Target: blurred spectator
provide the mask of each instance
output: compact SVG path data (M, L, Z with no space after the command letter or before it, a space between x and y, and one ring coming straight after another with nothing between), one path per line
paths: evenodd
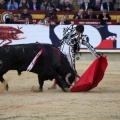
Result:
M13 20L14 18L14 16L12 12L8 12L8 16L6 16L5 21L6 24L10 24Z
M50 7L52 7L54 11L60 11L61 7L58 0L54 1L56 0L51 0L50 3Z
M40 6L44 0L37 0L37 2Z
M30 4L30 10L40 10L40 4L36 1L38 0L32 0L32 2Z
M50 3L54 2L59 4L59 0L49 0Z
M55 23L58 25L65 25L64 18L62 16L59 21Z
M7 5L7 9L10 10L17 10L18 8L18 3L13 0L10 0Z
M99 14L98 18L100 21L101 26L102 25L106 25L109 20L111 20L111 18L107 12L107 10L105 8L102 13L103 14Z
M86 16L83 9L80 9L78 13L74 15L73 19L85 19Z
M37 2L40 6L44 0L37 0ZM28 0L28 3L31 4L32 2L32 0Z
M59 4L60 3L62 6L64 4L64 0L60 0Z
M23 9L23 11L20 15L20 18L25 19L26 17L30 19L32 19L32 15L28 12L28 9Z
M110 0L114 5L116 2L116 0Z
M120 0L116 0L115 7L116 10L119 11L120 11Z
M67 11L72 11L72 4L70 4L69 0L65 0L64 4L62 6L62 10Z
M70 24L69 19L69 15L66 14L63 16L65 25L69 25Z
M67 25L71 24L69 21L69 17L66 13L64 16L63 14L63 18L62 16L58 22L55 23L58 25Z
M33 0L28 0L28 4L30 4L32 1Z
M79 4L82 4L84 1L85 0L78 0ZM90 2L95 0L88 0L89 3L92 3Z
M101 9L101 0L95 0L93 4L92 9L95 11L100 11Z
M18 15L14 15L14 17L13 21L9 22L12 24L20 24L19 20L19 16Z
M88 9L87 13L85 18L88 19L97 19L97 17L95 13L94 13L92 9Z
M105 2L103 4L103 9L106 9L108 11L114 11L114 5L111 1L110 3L110 0L105 0Z
M7 6L4 0L0 0L0 9L7 9Z
M51 1L55 2L60 3L60 0L48 0L48 2L53 2Z
M39 21L38 24L43 25L50 26L51 25L55 25L55 23L50 20L50 16L45 16L45 18L44 19Z
M115 4L116 2L116 0L111 0L109 1ZM101 0L101 3L104 3L105 1L106 0Z
M33 22L30 22L30 21L29 17L26 17L25 19L25 23L24 24L28 25L29 24L33 24Z
M75 0L80 6L80 1L82 0ZM71 5L74 1L74 0L70 0L72 1Z
M69 0L69 3L72 4L73 2L73 0Z
M119 17L117 24L118 25L120 25L120 19Z
M89 10L87 9L92 9L92 7L90 3L89 4L88 0L84 0L82 4L81 3L80 8L84 10L85 11Z
M21 0L13 0L18 3L18 6L20 4ZM11 0L4 0L6 4Z
M41 5L40 8L42 10L49 10L50 6L49 2L47 1L49 0L44 0Z
M29 5L27 0L21 0L21 3L19 5L19 9L29 9Z
M45 16L50 16L51 19L57 19L56 13L54 12L52 8L49 8L48 13L47 12Z
M18 3L18 6L20 4L21 0L13 0Z
M29 5L31 4L32 0L27 0Z
M6 4L11 0L4 0Z
M72 0L72 7L74 11L78 11L80 8L80 4L78 0Z
M82 4L84 0L78 0L79 4L81 5Z

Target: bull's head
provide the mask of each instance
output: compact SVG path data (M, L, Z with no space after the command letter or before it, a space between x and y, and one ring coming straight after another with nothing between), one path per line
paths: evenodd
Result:
M61 61L58 71L59 75L61 76L63 81L64 81L64 85L63 83L62 87L59 85L64 91L68 91L68 90L71 86L75 79L76 73L71 67L69 62L68 61L66 57L62 60Z

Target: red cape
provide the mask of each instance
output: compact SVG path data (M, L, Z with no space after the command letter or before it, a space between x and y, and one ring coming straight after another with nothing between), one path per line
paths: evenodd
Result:
M80 78L71 89L70 91L73 92L83 92L88 91L94 88L95 87L97 87L98 83L102 80L106 69L108 64L107 61L106 57L102 56L100 58L96 58L94 61L89 67L83 74Z

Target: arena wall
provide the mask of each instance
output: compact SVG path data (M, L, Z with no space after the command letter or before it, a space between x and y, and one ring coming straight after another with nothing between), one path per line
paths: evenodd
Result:
M109 52L106 52L102 51L104 52L99 52L100 54L107 57L108 61L120 61L120 52L111 52L113 53ZM77 60L84 61L82 60L88 61L92 61L96 58L89 52L78 52L80 53L76 56L76 60Z
M43 43L47 43L52 44L57 47L61 46L60 45L60 40L62 40L63 36L63 29L68 27L71 25L56 25L50 26L38 25L30 24L32 25L18 24L0 24L0 34L1 32L0 41L0 46L7 45L23 44L36 43L36 42ZM85 29L84 34L88 35L89 39L89 43L96 49L96 51L104 55L107 55L109 60L119 60L120 58L120 27L117 25L98 26L86 25L84 25ZM80 51L79 55L76 57L79 59L85 59L87 60L94 59L94 57L85 46L82 45ZM7 36L13 36L16 35L18 36L18 39L15 39L11 37L7 40L8 39ZM76 26L75 24L74 27ZM6 36L6 41L5 39Z

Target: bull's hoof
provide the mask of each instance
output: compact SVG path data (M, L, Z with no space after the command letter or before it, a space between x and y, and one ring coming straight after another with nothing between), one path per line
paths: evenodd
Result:
M36 93L41 92L43 92L43 90L38 89L32 90L32 91Z
M39 89L39 92L43 92L43 90L41 89Z
M31 89L31 91L36 92L36 93L39 92L43 92L43 90L38 87L33 86Z
M52 87L54 86L50 87L49 86L48 90L57 89L57 87L56 86Z

